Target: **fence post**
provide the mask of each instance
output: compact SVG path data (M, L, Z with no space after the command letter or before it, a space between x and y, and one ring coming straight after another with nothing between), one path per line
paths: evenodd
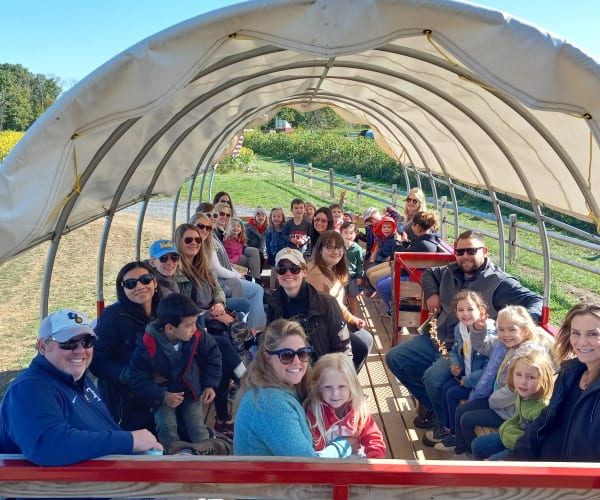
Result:
M395 207L397 206L398 196L397 184L392 184L392 193L391 197L392 201L392 206Z
M329 171L329 185L330 191L329 195L330 199L334 199L335 198L334 181L334 169L330 168Z
M356 175L356 203L360 208L362 199L361 192L362 184L361 175L359 174L360 175Z
M313 177L312 179L313 174L312 169L313 167L312 162L309 162L308 165L308 187L312 187L313 185Z
M517 218L516 214L509 214L509 233L508 237L509 255L509 262L513 265L516 261L516 257L517 223ZM498 243L502 244L501 242Z
M294 159L291 159L291 183L294 184L295 184L295 166Z
M443 241L448 241L448 234L447 211L447 196L442 196L440 200L440 227L441 237Z

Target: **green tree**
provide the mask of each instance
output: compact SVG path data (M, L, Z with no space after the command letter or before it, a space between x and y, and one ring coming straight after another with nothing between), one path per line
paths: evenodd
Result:
M7 64L0 64L0 130L7 130L24 131L55 101L62 91L61 87L57 79L39 74L35 75L21 65Z

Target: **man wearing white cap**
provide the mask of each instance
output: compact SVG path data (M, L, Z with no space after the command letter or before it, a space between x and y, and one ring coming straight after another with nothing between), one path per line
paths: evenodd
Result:
M26 458L39 465L46 466L66 465L110 454L129 454L153 449L162 450L162 447L148 430L122 431L112 418L86 373L93 357L93 347L96 336L86 316L74 310L62 309L43 319L40 325L37 343L38 353L29 366L11 383L0 405L0 451L4 453L22 453Z

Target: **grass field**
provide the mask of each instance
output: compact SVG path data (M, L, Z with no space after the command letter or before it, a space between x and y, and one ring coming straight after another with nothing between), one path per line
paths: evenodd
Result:
M28 364L35 352L35 338L39 321L39 308L40 290L48 245L44 244L0 265L0 389L0 394L18 371ZM64 236L59 248L52 278L49 306L50 312L64 306L81 310L92 317L96 315L96 277L98 246L104 220L98 220ZM299 179L297 185L291 185L289 164L261 159L249 170L218 173L213 180L212 193L223 190L230 193L235 205L250 207L261 205L266 207L283 206L288 214L290 200L299 197L315 202L317 206L327 205L335 201L328 198L328 192L317 186L309 189L305 179ZM552 322L557 325L568 308L580 300L597 300L600 295L600 281L597 276L554 262L552 271L553 281L551 298ZM118 213L113 222L105 258L103 288L106 304L112 303L115 298L115 276L122 265L135 258L135 236L137 216L129 213ZM524 251L519 251L517 264L507 270L519 277L524 284L539 293L543 293L542 258ZM172 229L167 219L147 217L143 230L142 257L146 257L148 247L154 239L170 237ZM567 244L553 244L553 253L593 265L599 257ZM495 224L465 217L466 224L495 231ZM539 248L539 244L534 235L524 233L519 235L520 242ZM367 205L357 206L353 194L348 194L347 205L360 214ZM489 241L492 259L498 256L497 242Z

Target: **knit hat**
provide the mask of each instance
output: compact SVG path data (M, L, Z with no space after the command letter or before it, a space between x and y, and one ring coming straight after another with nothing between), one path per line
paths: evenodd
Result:
M288 260L295 264L306 268L306 262L301 252L298 250L287 247L281 250L276 254L275 261L275 265L277 266L281 260Z
M74 337L85 334L96 336L89 320L84 314L70 309L61 309L51 314L42 320L40 326L38 333L38 339L46 340L51 339L60 342L65 342Z
M164 239L162 239L154 242L150 247L149 253L151 258L159 258L167 254L179 254L179 253L173 241Z
M366 223L367 220L373 216L373 212L374 213L378 210L374 207L368 207L364 212L362 218L363 216L363 221Z

